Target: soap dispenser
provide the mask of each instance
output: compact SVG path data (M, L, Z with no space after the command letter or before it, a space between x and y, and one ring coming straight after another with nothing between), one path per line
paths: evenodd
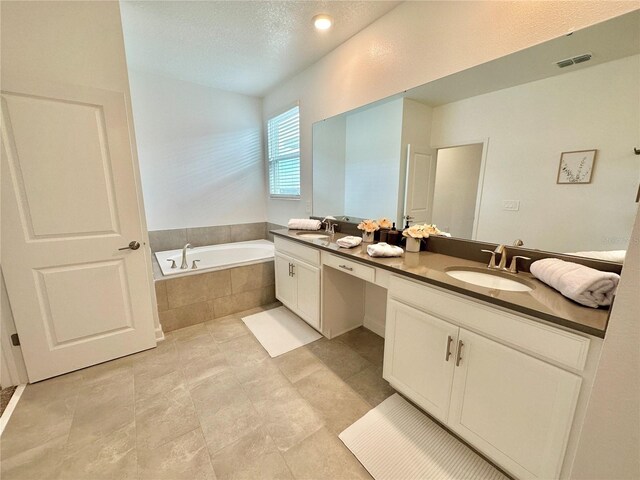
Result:
M390 245L398 245L400 240L400 234L396 228L395 223L395 221L392 226L392 229L388 232L387 237L387 243Z

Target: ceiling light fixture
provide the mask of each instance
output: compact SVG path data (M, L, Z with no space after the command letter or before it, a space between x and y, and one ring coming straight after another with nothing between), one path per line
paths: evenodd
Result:
M330 28L333 24L333 20L331 16L324 14L320 14L313 17L313 22L316 29L321 30L326 30Z

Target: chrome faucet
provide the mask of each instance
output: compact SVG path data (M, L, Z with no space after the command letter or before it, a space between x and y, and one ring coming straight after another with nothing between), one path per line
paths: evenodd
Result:
M186 256L186 252L188 248L192 248L191 244L187 243L188 244L185 244L182 250L182 256L181 269L187 269L188 267L187 259Z
M525 245L522 239L517 239L513 242L513 246L518 247Z
M335 228L337 224L338 223L332 223L331 221L328 217L324 217L326 218L321 222L325 225L325 231L326 233L335 234Z

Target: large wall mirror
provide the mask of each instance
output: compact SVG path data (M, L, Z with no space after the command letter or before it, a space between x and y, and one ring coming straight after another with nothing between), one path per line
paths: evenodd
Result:
M433 223L454 237L505 244L521 239L525 247L562 253L595 252L591 256L622 262L638 207L637 198L640 180L640 156L634 155L634 147L640 147L640 10L593 26L322 121L313 125L313 214L319 216L370 218L388 217L401 224L403 215L411 215L415 222Z

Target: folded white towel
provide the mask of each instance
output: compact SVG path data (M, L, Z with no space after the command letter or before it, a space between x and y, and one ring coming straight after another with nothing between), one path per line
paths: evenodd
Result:
M339 239L335 242L341 247L346 248L352 248L357 246L361 244L362 243L362 239L361 237L353 236L347 236Z
M321 221L316 219L290 219L288 222L288 228L296 230L319 230L321 227Z
M563 295L583 305L595 308L610 305L616 290L620 277L616 273L604 272L571 262L566 262L560 259L548 258L532 263L530 270L533 275L545 283L557 290Z
M585 251L568 253L568 255L572 255L591 258L601 260L621 263L624 262L626 254L626 250L613 250L611 251Z
M374 257L397 257L402 256L404 250L400 247L392 245L382 242L378 243L367 246L367 252L369 256Z

